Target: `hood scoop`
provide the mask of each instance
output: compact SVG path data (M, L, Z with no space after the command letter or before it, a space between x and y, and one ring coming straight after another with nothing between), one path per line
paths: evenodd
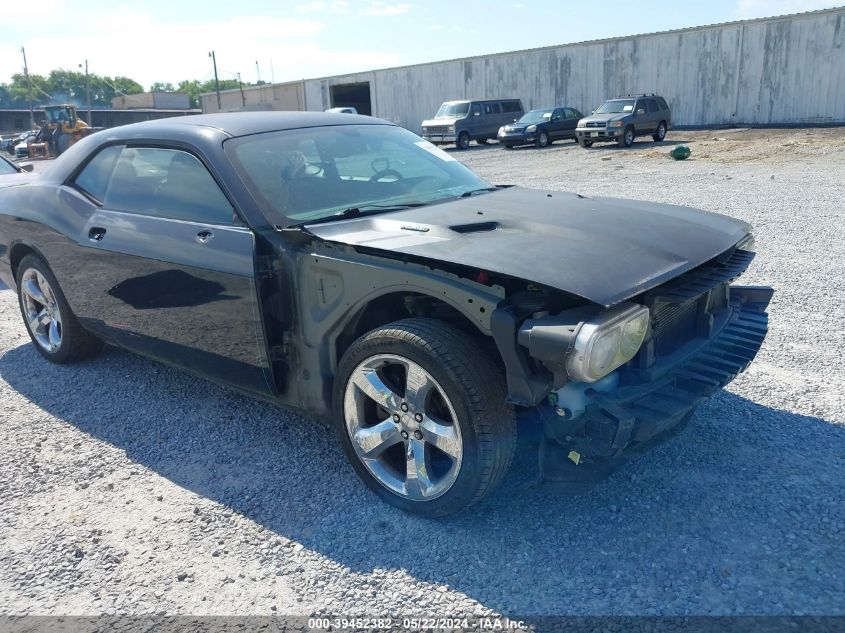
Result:
M485 232L495 231L499 225L497 222L491 221L486 222L480 222L465 224L450 226L449 229L458 233L465 234Z

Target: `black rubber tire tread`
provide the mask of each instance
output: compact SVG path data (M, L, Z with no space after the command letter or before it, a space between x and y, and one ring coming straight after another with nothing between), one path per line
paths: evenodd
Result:
M589 148L593 145L592 141L587 139L583 138L576 137L576 141L580 147L585 148Z
M538 135L537 139L535 142L536 148L543 148L547 147L552 144L551 138L549 134L545 131L541 131ZM545 136L546 141L545 145L541 144L540 137Z
M100 352L103 346L103 342L81 326L72 311L59 284L47 263L39 255L29 254L22 259L17 268L18 302L24 324L35 348L46 359L57 364L71 364L91 357ZM26 322L20 288L23 275L25 271L32 268L41 273L48 281L56 299L61 314L62 326L62 341L58 351L51 353L44 349L35 340Z
M389 503L412 513L429 517L443 516L464 510L483 498L501 481L511 465L517 444L517 428L513 408L505 403L507 389L504 375L485 347L454 326L431 318L410 318L397 321L371 331L354 342L344 355L339 365L334 392L335 423L348 457L366 484ZM381 353L392 353L408 357L419 363L424 356L424 366L437 380L447 393L458 415L464 446L464 458L458 478L450 490L434 500L423 502L409 501L390 491L373 478L357 458L346 430L343 415L343 400L346 384L353 369L366 358ZM478 460L477 466L467 463L473 452L466 440L475 437ZM469 480L463 480L468 472Z
M460 150L468 150L470 145L471 139L469 133L465 132L461 132L458 136L456 142L456 148ZM467 143L463 144L463 141L464 137Z
M634 141L636 137L636 133L633 126L627 126L624 131L622 136L618 137L617 142L619 147L627 148L633 146ZM630 127L633 135L632 137L631 144L627 144L626 138L627 136L627 132Z
M653 140L656 142L660 142L665 139L665 133L666 135L665 126L666 126L665 121L661 121L658 126L658 130L652 135ZM664 126L664 138L660 138L659 130L661 126Z

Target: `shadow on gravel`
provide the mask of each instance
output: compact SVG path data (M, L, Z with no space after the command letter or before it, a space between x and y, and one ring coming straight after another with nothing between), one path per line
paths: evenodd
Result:
M563 494L553 486L539 484L531 434L524 433L515 467L494 496L459 516L436 521L413 518L380 503L353 475L331 430L296 415L111 348L96 360L70 368L49 365L27 344L0 357L1 378L44 411L124 451L131 460L356 572L400 568L419 580L437 586L445 585L507 615L689 613L833 613L842 610L844 554L839 541L844 530L842 472L845 465L845 427L825 420L768 408L724 391L703 404L679 436L630 461L590 489ZM167 512L151 495L150 511ZM202 515L222 515L223 508L202 509ZM286 548L271 556L291 555Z

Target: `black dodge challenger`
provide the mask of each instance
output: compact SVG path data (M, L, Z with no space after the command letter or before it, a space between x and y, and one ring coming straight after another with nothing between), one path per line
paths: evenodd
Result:
M100 131L72 146L40 179L5 182L0 191L0 279L17 291L22 316L37 351L53 363L71 363L91 356L108 342L334 423L354 470L384 500L406 510L430 516L459 511L488 493L507 471L516 445L516 418L541 426L543 461L576 465L608 459L681 423L700 400L729 383L755 356L765 337L771 288L731 285L754 257L750 226L730 218L688 208L491 185L447 154L408 131L384 121L356 115L260 112L183 117Z

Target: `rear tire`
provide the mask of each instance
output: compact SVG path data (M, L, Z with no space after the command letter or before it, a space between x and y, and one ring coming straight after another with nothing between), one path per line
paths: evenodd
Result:
M654 142L662 142L665 138L667 129L666 128L666 123L663 121L661 121L658 127L656 132L652 135Z
M59 364L74 363L97 354L102 348L103 342L90 333L81 326L72 311L55 277L46 262L39 256L31 254L22 259L17 270L17 280L19 305L24 322L33 344L39 353L50 361Z
M433 319L415 318L401 320L373 330L355 341L342 357L335 381L333 405L336 429L347 456L359 477L383 500L407 512L429 517L441 516L461 511L481 499L499 482L509 468L516 446L516 425L512 407L505 404L507 390L503 374L491 356L461 329Z
M489 142L489 140L487 139L478 139L476 142L479 144L483 145L487 145Z
M502 144L504 148L508 150L512 150L514 147L514 145L510 144Z
M461 132L457 138L456 145L457 149L462 150L467 150L470 145L470 135L466 132Z

